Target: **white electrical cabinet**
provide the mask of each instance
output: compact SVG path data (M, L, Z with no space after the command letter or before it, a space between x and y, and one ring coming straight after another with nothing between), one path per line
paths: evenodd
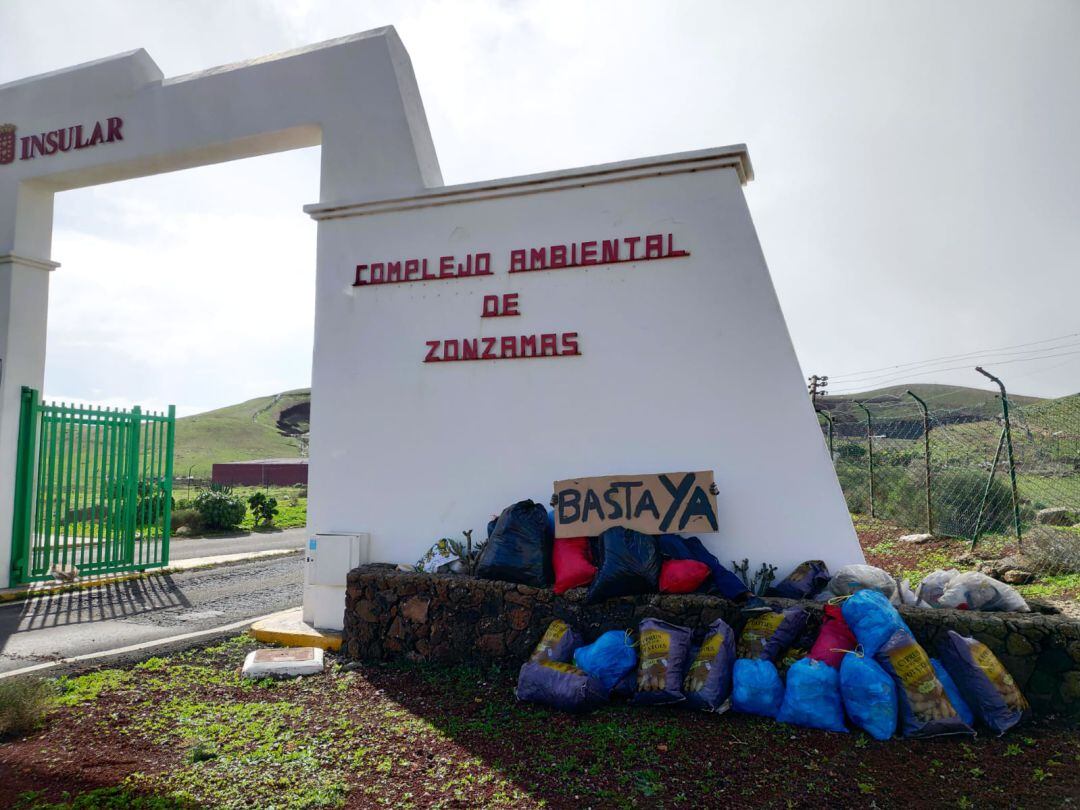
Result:
M308 542L305 560L305 576L303 602L303 620L319 629L338 630L343 629L346 577L350 570L369 561L370 551L370 535L366 533L326 533L313 535Z

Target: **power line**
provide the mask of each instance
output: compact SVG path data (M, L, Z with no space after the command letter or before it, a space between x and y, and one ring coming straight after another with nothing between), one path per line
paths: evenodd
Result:
M995 352L992 357L990 353L974 353L970 356L959 358L969 363L973 362L994 363L1000 362L1000 358L1010 358L1014 356L1035 354L1047 351L1058 351L1080 347L1080 341L1053 346L1048 346L1042 348ZM855 384L862 386L875 381L887 378L895 378L898 372L894 370L883 374L869 375L845 380L842 384L849 386ZM940 369L931 368L947 361L937 361L933 363L920 364L925 368L920 369L918 365L900 371L900 376L909 376L913 371L930 372Z
M944 356L871 369L830 376L832 380L858 378L868 375L873 375L878 372L889 372L908 367L915 367L942 362L946 362L994 352L1002 352L1013 353L1009 350L1055 342L1080 337L1080 331L1058 337L1025 343ZM1065 347L1046 347L1056 349Z
M897 382L915 377L957 370L970 369L971 365L965 364L946 368L924 370L926 371L905 372L891 380L887 380L876 384L876 387L885 387L891 382ZM986 364L1003 365L1076 355L1080 354L1080 350L1067 352L1007 360L996 361L998 360L986 361ZM833 392L832 396L863 392L865 389L854 388L849 390Z

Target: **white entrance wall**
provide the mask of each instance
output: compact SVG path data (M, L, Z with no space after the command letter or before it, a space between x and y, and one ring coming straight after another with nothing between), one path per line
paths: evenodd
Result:
M53 196L56 191L312 145L322 145L320 203L307 209L319 222L310 476L312 533L371 534L371 559L411 562L435 539L471 528L479 538L490 515L520 498L549 499L553 480L590 475L714 469L719 487L719 533L701 538L725 561L746 557L787 568L810 556L835 566L863 559L810 405L740 185L751 176L746 150L738 147L447 188L443 184L409 59L393 29L386 28L267 58L167 80L144 50L0 86L0 588L8 584L20 386L43 383ZM670 233L671 245L689 256L508 275L510 250L575 243ZM556 333L561 351L580 345L580 355L492 361L425 363L426 341ZM440 256L491 255L490 276L353 287L357 264L426 258L437 272ZM483 296L517 293L520 316L480 319ZM52 149L47 135L81 125L80 148ZM3 126L16 126L16 159L5 163ZM98 121L110 138L90 137Z
M57 191L321 144L321 201L328 202L363 195L381 196L412 193L441 184L441 174L408 55L393 28L382 28L291 52L166 80L151 58L141 50L0 86L0 126L15 125L16 160L3 164L3 134L0 138L0 395L0 588L9 583L14 469L21 385L40 389L43 384L49 271L57 267L51 260L53 194ZM107 136L109 119L120 119L119 139L94 144L93 127L100 121ZM43 134L60 130L69 149L41 155L51 148ZM25 160L21 138L38 135L44 147ZM80 148L72 148L70 127L81 126Z
M310 479L310 525L315 532L370 532L372 560L413 563L434 540L470 529L482 539L488 518L516 500L528 498L547 504L555 480L583 476L711 469L717 471L719 532L700 536L725 564L740 559L776 564L781 577L806 558L822 558L833 568L863 559L792 348L741 187L752 173L745 147L732 147L448 188L377 202L308 206L319 225ZM512 250L569 244L580 261L585 243L613 238L663 234L662 253L683 250L690 255L630 263L625 241L619 263L510 274ZM465 362L424 362L432 340L438 357L463 351L445 340L546 334L575 334L581 355ZM440 257L453 255L453 268L476 253L490 253L491 275L354 286L358 263L361 282L388 276L380 262L427 258L429 275L439 273ZM481 318L484 296L517 293L518 316Z

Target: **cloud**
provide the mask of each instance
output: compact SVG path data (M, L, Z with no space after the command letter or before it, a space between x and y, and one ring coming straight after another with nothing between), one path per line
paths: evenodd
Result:
M758 179L745 190L799 357L807 372L834 374L1046 338L1073 331L1080 288L1076 142L1080 136L1080 50L1075 47L1080 4L913 0L899 5L853 2L683 3L462 0L458 2L279 2L152 4L130 0L94 3L9 0L0 7L0 82L143 46L169 76L394 23L411 53L447 183L462 182L737 142L748 142ZM114 395L217 404L306 384L310 360L310 300L313 227L298 213L300 205L317 198L318 150L307 151L59 195L54 257L66 265L55 274L47 386L77 395L93 383ZM1056 395L1080 390L1080 362L1064 358L1007 366L1002 375L1017 392ZM974 370L943 373L942 382L980 385Z

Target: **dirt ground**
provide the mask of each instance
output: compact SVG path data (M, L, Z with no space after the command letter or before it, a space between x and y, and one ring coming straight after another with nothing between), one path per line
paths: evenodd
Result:
M616 704L581 718L517 704L512 694L516 672L410 665L364 666L349 673L335 663L326 674L302 680L246 682L238 676L239 664L255 643L243 638L122 669L96 671L60 682L60 703L39 733L0 743L0 807L33 808L352 807L824 807L1065 807L1080 798L1080 734L1052 721L1032 722L1000 738L875 741L859 733L826 733L736 714L715 715L676 709L645 709Z

